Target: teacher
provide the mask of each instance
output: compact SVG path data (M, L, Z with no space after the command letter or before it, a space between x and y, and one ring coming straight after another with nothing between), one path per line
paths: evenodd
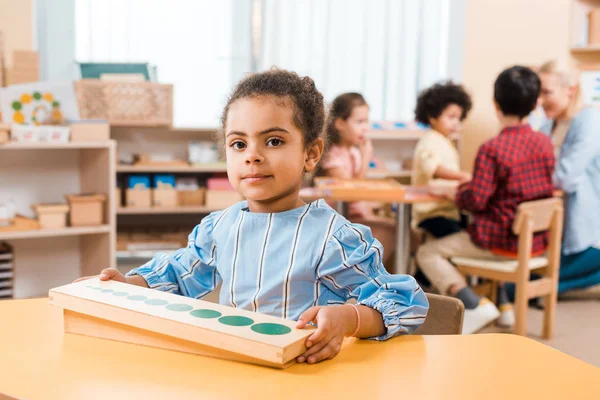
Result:
M558 293L588 287L600 284L600 110L592 107L582 107L579 86L579 74L575 69L555 61L544 63L538 71L542 85L541 94L543 108L549 120L539 130L551 136L557 158L554 180L556 186L564 191L565 203L565 219L561 257Z

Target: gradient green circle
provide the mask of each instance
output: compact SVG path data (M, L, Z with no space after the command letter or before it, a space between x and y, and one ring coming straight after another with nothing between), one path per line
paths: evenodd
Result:
M261 334L270 335L282 335L287 334L291 332L291 328L287 326L279 324L273 323L260 323L252 326L251 329L256 332Z
M203 318L208 319L217 318L221 316L222 315L220 312L208 309L198 309L191 311L190 314L191 315L198 318Z
M171 311L176 311L180 312L185 311L189 311L193 309L193 307L186 304L174 303L172 304L167 304L165 308Z
M251 319L246 317L238 316L226 316L219 318L219 322L225 325L234 326L246 326L251 325L255 322Z
M121 297L128 296L128 293L126 292L113 292L112 295L114 296Z
M150 305L164 305L168 304L168 301L160 299L149 299L144 302L144 303Z
M110 293L115 291L112 289L102 289L101 292L104 293Z
M126 298L133 301L139 301L146 300L147 298L146 296L140 295L131 295Z

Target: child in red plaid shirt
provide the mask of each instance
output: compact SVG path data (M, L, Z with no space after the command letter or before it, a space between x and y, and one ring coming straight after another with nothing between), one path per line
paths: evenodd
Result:
M510 231L518 205L522 202L551 197L553 190L552 176L555 164L552 143L546 135L533 131L525 119L536 105L541 85L538 76L528 68L516 66L503 71L498 77L494 86L495 107L502 127L500 134L482 145L476 157L472 181L460 186L455 193L448 193L448 197L454 199L458 207L472 214L472 222L465 231L427 242L419 248L416 258L421 269L438 290L461 299L465 305L463 333L474 333L500 317L500 312L488 299L477 296L467 285L463 277L450 262L449 258L458 256L494 259L500 259L517 252L518 238ZM543 252L546 245L546 233L539 233L534 236L533 253ZM514 321L514 314L508 306L504 311L501 320L504 325L511 325Z

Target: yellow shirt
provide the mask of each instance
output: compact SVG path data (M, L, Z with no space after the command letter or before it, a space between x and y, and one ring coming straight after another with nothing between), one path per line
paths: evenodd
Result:
M460 168L458 151L452 141L444 135L432 129L425 134L419 141L416 146L413 159L413 167L411 184L419 186L430 184L434 179L433 175L438 167L442 166L453 171L459 172ZM458 220L460 219L459 212L454 203L450 201L436 203L418 203L413 205L412 223L415 228L423 220L435 217L443 217Z

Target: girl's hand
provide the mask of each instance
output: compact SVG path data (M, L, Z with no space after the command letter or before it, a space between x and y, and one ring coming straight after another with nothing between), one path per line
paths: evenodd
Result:
M319 326L312 335L306 340L307 351L296 359L298 363L306 362L312 364L328 359L333 359L340 351L345 336L352 334L355 330L358 322L352 305L343 305L341 306L320 306L312 307L303 313L300 317L297 324L298 329L304 328L311 320Z
M124 275L123 275L116 269L111 268L107 268L102 270L99 275L95 276L89 276L78 278L73 282L78 282L84 280L90 279L91 278L98 277L101 281L105 281L112 280L125 283L129 283Z
M359 149L361 152L363 157L369 160L370 161L372 157L374 149L373 150L373 145L371 140L367 138L365 138L359 145Z

